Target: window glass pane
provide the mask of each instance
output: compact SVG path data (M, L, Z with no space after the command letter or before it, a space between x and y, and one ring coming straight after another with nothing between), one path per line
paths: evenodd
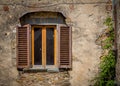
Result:
M46 36L47 34L46 39L46 49L47 47L46 54L47 54L46 57L46 64L49 65L54 65L54 28L47 28L46 31Z
M42 65L42 29L40 28L34 28L34 65Z

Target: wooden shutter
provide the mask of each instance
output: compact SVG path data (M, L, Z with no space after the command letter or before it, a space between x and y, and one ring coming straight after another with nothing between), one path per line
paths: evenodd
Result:
M30 39L29 41L30 37L30 35L29 31L30 33L29 27L25 26L23 27L18 27L17 30L17 37L16 35L17 41L17 68L19 69L28 68L29 66L29 62L30 56L29 58L30 54L29 56L30 52L29 50L30 46L29 47Z
M71 47L72 39L72 38L71 34L72 36L71 32L71 28L67 27L60 27L60 28L59 32L60 30L59 36L60 42L59 40L60 44L59 42L60 47L58 48L60 48L59 51L60 49L59 54L60 55L59 57L60 59L59 58L60 62L59 60L60 68L71 68L71 57L72 51L71 53L72 49L72 45Z

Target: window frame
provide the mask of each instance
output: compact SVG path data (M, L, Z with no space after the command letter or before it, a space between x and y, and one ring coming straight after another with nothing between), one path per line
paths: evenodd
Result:
M34 29L37 28L41 28L42 30L42 65L40 65L38 66L45 69L49 68L58 67L57 62L58 64L57 59L57 28L56 27L58 26L54 25L32 25L31 28L32 32L31 33L31 44L32 48L31 46L32 53L32 57L31 55L32 59L31 57L32 61L32 65L33 69L35 65L34 64L34 57L35 59L34 54ZM54 28L54 65L47 65L46 62L46 48L47 50L46 45L46 29L49 28Z

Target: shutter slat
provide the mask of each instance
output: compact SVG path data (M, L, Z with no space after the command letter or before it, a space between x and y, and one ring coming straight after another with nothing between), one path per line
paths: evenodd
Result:
M30 48L29 43L29 36L30 38L29 31L29 27L18 27L17 30L17 47L18 45L17 50L17 68L23 68L21 69L26 68L30 67L29 66L29 46Z
M60 68L71 68L71 28L67 27L61 27L60 30Z

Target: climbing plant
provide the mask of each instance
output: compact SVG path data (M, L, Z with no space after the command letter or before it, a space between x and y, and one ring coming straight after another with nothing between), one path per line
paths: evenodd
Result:
M114 32L112 19L113 18L109 17L105 20L104 24L108 27L106 30L105 35L105 39L101 41L102 43L102 47L104 52L105 52L101 58L99 70L99 74L98 75L95 79L96 81L94 85L95 86L113 86L115 85L114 81L115 73L115 62L116 64L115 59L115 54L113 50L114 42L114 36L115 38Z

